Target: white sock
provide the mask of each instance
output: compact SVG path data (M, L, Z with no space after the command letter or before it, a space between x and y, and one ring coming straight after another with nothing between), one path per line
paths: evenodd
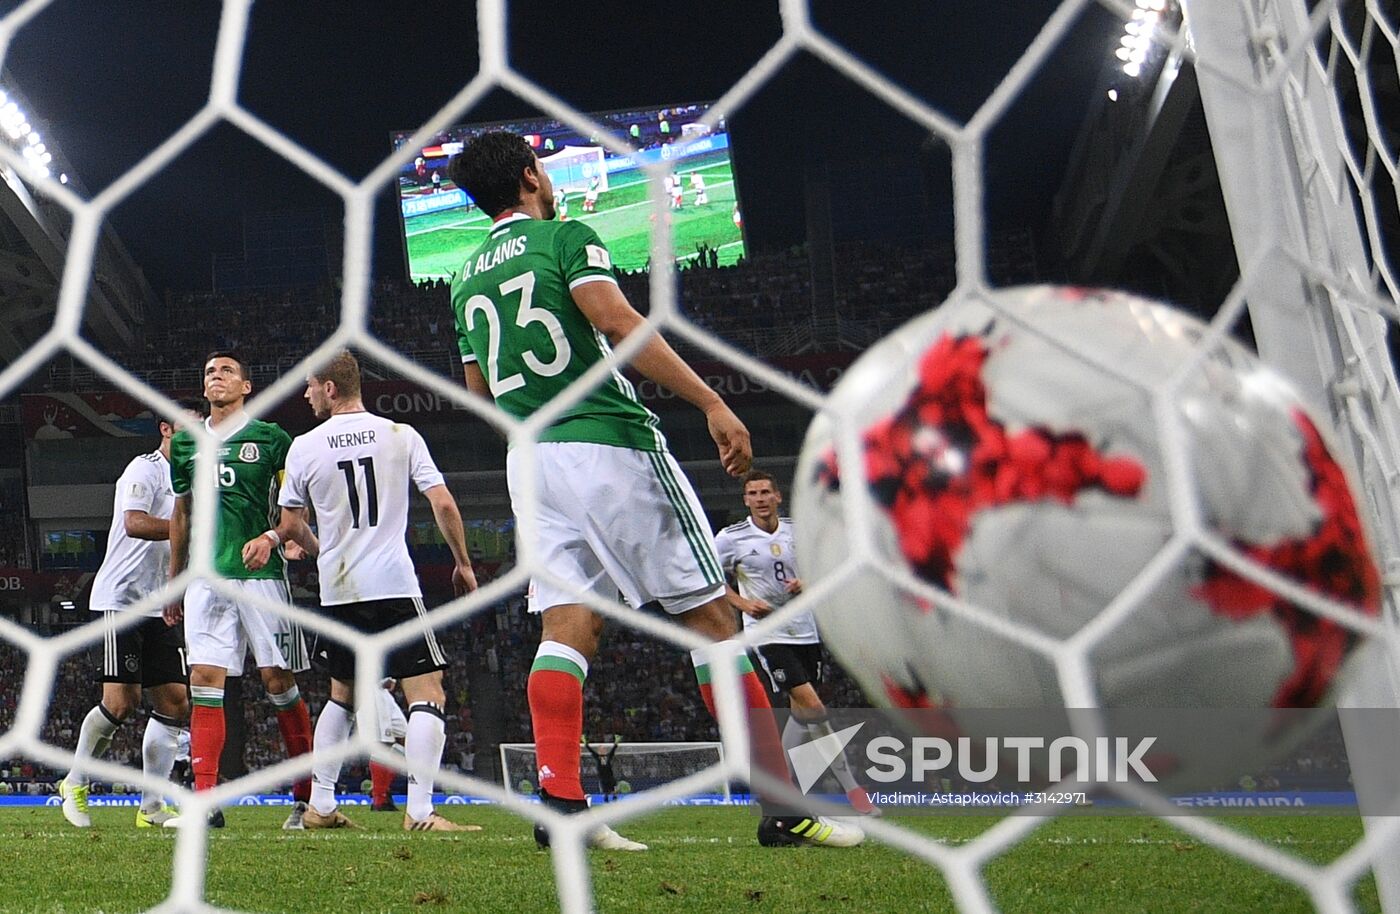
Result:
M838 754L832 762L829 769L835 776L844 792L848 792L858 787L858 782L853 775L844 751ZM831 735L833 731L828 719L824 717L818 721L808 723L806 727L812 738L818 738L824 736Z
M789 714L783 728L781 740L785 751L790 751L806 743L809 739L808 726L794 715Z
M147 777L168 782L178 750L181 728L174 720L153 713L149 718L144 731L142 751L143 771ZM141 808L148 812L159 810L164 806L164 795L160 790L143 789Z
M342 765L340 760L327 760L320 751L337 747L349 738L353 722L353 713L345 706L331 699L324 705L317 719L313 740L314 761L312 775L311 808L322 815L330 815L338 806L335 792Z
M430 702L416 702L408 709L408 724L405 745L405 756L409 771L407 793L407 816L416 821L423 821L433 814L432 795L436 771L439 767L445 743L445 722L442 709Z
M89 782L87 775L80 768L81 761L86 758L100 758L106 753L121 722L110 714L100 702L88 712L82 723L75 752L75 764L66 777L68 783L77 786L86 786Z

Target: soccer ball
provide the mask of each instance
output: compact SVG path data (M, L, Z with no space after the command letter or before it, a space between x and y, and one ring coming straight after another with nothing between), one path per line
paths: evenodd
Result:
M1153 396L1190 358L1207 329L1199 321L1160 304L1117 292L1035 286L959 298L901 328L858 359L832 393L829 415L847 417L859 434L864 466L847 468L836 457L833 421L823 412L808 431L794 486L795 528L809 589L853 554L842 484L861 483L876 559L814 607L826 644L875 704L888 707L1043 708L1066 704L1055 661L985 623L987 619L1059 641L1076 635L1140 578L1154 581L1088 654L1095 695L1100 708L1311 708L1328 704L1359 641L1351 630L1288 601L1193 547L1163 572L1154 561L1174 536L1173 500L1246 558L1368 617L1379 613L1379 578L1346 476L1296 391L1240 346L1225 340L1204 355L1169 402ZM898 570L981 611L972 620L902 585L881 570ZM1163 427L1179 429L1182 460L1170 460Z

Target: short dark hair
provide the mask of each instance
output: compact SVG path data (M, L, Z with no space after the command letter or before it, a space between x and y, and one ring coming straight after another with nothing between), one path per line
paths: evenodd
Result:
M183 410L193 412L197 414L202 418L207 418L209 415L209 406L208 402L205 398L196 396L178 398L175 403Z
M201 365L206 367L209 362L217 358L224 358L229 359L237 363L239 367L240 373L243 379L251 381L251 374L247 363L240 354L232 350L215 350L206 355Z
M335 383L338 396L343 399L358 398L361 393L361 375L358 361L349 350L341 350L319 369L311 372L312 377L321 381L330 381Z
M527 141L520 135L506 131L490 131L477 136L448 165L448 175L454 183L469 194L482 211L492 217L520 202L520 185L523 170L535 166L535 154Z
M746 491L749 484L753 482L767 481L770 482L775 490L779 488L777 483L773 476L767 472L759 469L752 469L742 476L742 490Z
M176 404L181 411L194 412L202 418L207 418L209 414L208 402L202 397L189 396L175 399ZM168 425L173 429L177 427L177 423L167 418L163 417L159 419L159 424Z

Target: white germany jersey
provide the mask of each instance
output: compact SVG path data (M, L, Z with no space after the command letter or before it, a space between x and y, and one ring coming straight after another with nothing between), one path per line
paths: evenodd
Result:
M163 585L168 577L170 550L168 541L143 540L128 536L125 527L125 511L141 511L158 518L170 519L173 507L170 464L160 451L137 456L130 462L116 483L112 522L103 562L93 581L90 603L92 611L121 610L135 603ZM162 609L158 606L144 613L149 616L161 616Z
M320 549L318 564L321 603L326 606L374 600L422 596L406 543L410 482L421 492L444 483L420 434L412 427L366 412L335 414L315 429L293 440L288 453L279 504L285 507L310 507L315 513Z
M740 594L749 599L760 598L776 610L793 598L785 589L787 582L799 578L795 557L792 524L789 518L780 518L777 530L770 534L754 524L750 517L741 522L725 528L717 535L715 544L722 568L734 577ZM766 643L808 644L820 641L815 620L810 612L801 612L769 636ZM744 613L743 620L745 628L759 621Z

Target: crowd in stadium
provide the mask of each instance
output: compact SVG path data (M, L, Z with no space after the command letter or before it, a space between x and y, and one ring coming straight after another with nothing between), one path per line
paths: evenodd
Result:
M677 283L682 311L696 323L723 336L748 330L800 326L820 328L810 349L838 348L844 344L837 322L859 322L878 336L944 300L955 285L952 248L942 243L905 246L851 242L838 245L830 306L816 305L810 258L803 247L754 255L733 265L720 265L703 256L682 263ZM291 367L339 324L339 290L330 284L278 292L192 293L172 299L164 316L146 333L143 350L131 356L130 367L140 372L186 370L214 346L248 352L260 366ZM449 359L456 345L447 284L441 280L416 284L384 279L374 282L371 293L371 331L397 350L431 360L439 350ZM1028 237L1009 236L994 240L988 262L995 280L1009 282L1036 279L1034 254ZM620 283L631 301L645 311L651 298L647 272L619 273ZM300 318L290 323L282 319L293 307Z

